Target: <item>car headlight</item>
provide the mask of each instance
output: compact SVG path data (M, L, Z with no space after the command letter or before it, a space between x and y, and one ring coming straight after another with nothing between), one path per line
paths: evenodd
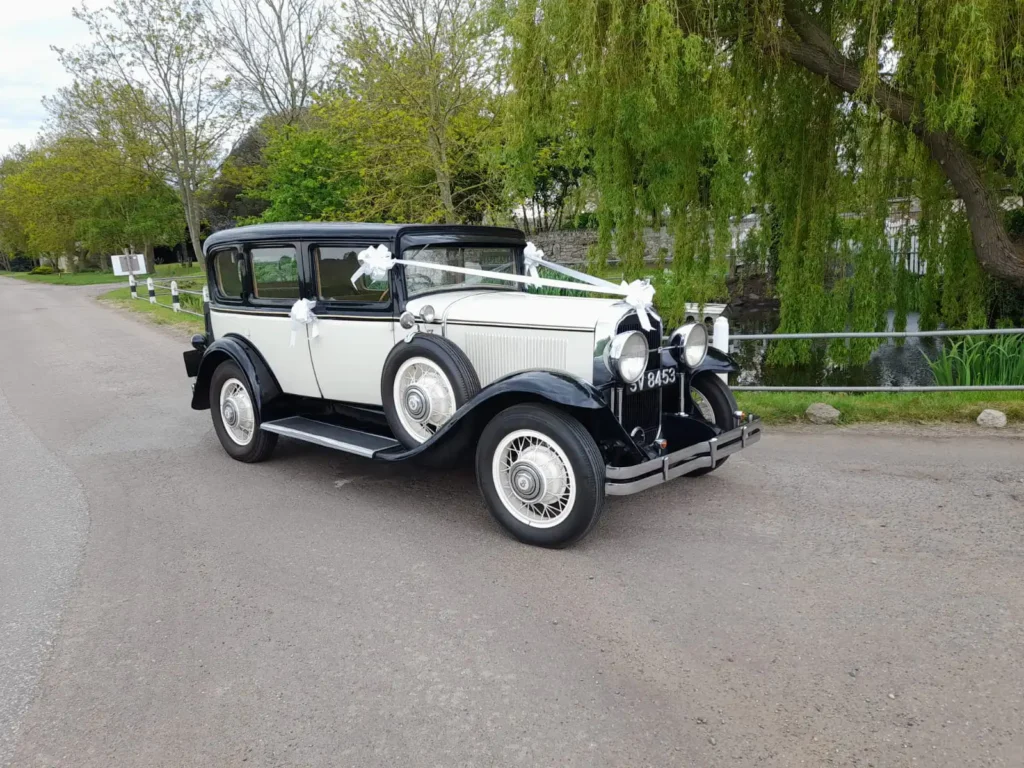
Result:
M641 378L647 366L649 351L647 340L640 331L628 331L616 335L609 344L608 359L609 368L627 384L633 384Z
M703 361L706 355L708 347L708 335L706 329L702 323L691 322L684 325L674 331L670 339L670 344L673 348L673 355L677 361L691 368L699 366Z

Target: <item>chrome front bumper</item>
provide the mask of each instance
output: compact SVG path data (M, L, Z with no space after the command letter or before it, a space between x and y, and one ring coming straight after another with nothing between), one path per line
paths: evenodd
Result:
M605 493L609 495L629 495L707 467L714 467L725 457L760 440L762 425L759 418L751 416L739 427L709 440L701 442L675 452L636 465L624 467L606 467Z

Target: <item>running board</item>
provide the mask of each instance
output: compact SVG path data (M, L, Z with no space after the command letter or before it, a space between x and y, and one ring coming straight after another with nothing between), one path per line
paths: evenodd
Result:
M400 446L399 442L391 438L344 427L334 425L299 416L294 416L264 423L260 427L269 432L372 459L378 452Z

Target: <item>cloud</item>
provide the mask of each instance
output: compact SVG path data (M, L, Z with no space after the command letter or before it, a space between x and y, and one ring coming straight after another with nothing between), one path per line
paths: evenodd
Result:
M0 32L0 155L17 143L32 144L47 117L41 102L44 96L51 95L60 87L69 84L71 79L63 69L50 46L71 47L89 42L85 25L72 17L72 10L76 3L71 0L24 0L5 4Z

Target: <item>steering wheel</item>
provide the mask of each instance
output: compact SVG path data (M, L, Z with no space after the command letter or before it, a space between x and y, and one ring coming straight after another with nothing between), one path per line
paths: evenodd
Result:
M424 274L415 272L411 273L407 272L406 277L407 284L410 289L409 294L413 293L414 290L417 291L424 289L429 289L434 287L434 283L429 276Z

